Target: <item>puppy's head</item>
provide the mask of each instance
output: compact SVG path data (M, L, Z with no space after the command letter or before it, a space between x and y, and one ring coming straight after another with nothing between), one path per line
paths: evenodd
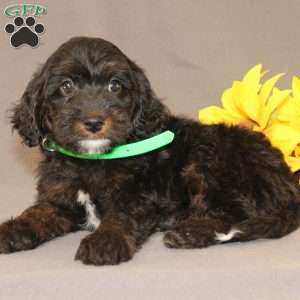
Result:
M134 137L141 137L156 130L159 122L162 118L164 109L162 105L155 97L151 89L149 82L140 68L123 54L118 48L109 42L98 38L87 38L82 37L71 39L59 48L33 77L29 83L19 103L15 106L12 118L13 128L17 129L26 144L30 146L35 146L41 143L42 139L46 136L62 146L78 152L91 152L102 153L108 151L113 146L125 143Z

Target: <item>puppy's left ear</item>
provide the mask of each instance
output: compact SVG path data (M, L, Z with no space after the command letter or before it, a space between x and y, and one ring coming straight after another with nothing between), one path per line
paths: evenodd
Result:
M41 105L43 101L43 95L44 79L42 76L42 69L36 72L31 80L28 84L24 93L21 99L17 105L13 108L12 112L11 121L13 129L16 129L26 145L30 147L37 146L40 142L42 138L41 125L39 120L38 109Z
M137 105L133 121L134 128L135 132L142 136L147 136L152 133L156 132L160 132L165 122L169 115L169 111L157 97L151 87L151 85L143 70L137 65L131 61L131 65L135 75L137 85L138 97Z

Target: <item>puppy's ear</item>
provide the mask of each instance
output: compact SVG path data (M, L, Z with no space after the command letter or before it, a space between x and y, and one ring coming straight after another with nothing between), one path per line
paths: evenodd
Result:
M42 70L38 70L33 76L30 82L29 82L23 95L19 102L12 110L11 122L13 129L16 129L22 138L24 143L30 147L33 147L38 145L42 139L41 128L40 124L38 124L39 120L38 112L38 108L41 104L43 100L43 94L44 80L42 74Z
M134 118L133 123L136 133L139 132L142 136L149 135L149 133L159 132L165 126L165 122L169 115L169 111L158 98L155 94L151 87L151 85L143 70L138 66L131 61L134 72L136 80L138 93L138 101Z

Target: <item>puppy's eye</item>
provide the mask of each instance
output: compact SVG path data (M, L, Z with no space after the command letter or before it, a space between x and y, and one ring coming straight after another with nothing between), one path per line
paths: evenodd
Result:
M65 96L69 96L73 93L74 89L75 89L74 84L72 80L66 80L61 84L60 89L61 93Z
M118 80L114 79L110 81L108 87L108 91L111 93L119 93L121 91L122 87L121 83Z

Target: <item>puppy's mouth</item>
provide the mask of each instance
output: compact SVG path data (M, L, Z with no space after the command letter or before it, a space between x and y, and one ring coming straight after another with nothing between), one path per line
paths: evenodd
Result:
M78 144L79 147L78 148L79 153L88 153L90 154L95 153L100 154L107 153L111 150L112 144L111 140L105 138L102 138L98 139L84 139L79 141Z

